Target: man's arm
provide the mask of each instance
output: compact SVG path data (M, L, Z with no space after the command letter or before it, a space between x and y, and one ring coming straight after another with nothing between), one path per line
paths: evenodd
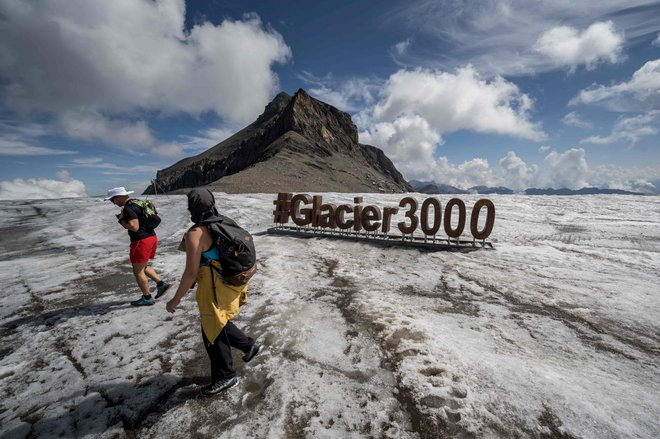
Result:
M137 219L133 219L129 221L127 221L123 218L119 218L119 223L126 229L131 231L136 232L139 230L139 220Z
M125 206L124 207L118 218L119 222L124 228L133 232L137 232L140 226L138 217L136 212L131 208L133 207Z

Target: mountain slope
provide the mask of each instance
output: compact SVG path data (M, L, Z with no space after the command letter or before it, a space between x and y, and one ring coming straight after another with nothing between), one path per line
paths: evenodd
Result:
M224 141L197 156L184 159L166 169L158 171L156 179L158 186L169 192L207 184L211 189L231 193L249 192L308 191L359 192L397 192L412 191L411 187L381 150L373 146L359 144L357 130L348 114L309 96L304 90L299 89L293 97L285 93L278 94L256 121ZM151 193L153 188L148 188L144 193Z

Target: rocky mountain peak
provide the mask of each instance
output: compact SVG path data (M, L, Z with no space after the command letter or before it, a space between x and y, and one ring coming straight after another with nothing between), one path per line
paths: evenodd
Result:
M334 151L345 149L352 150L358 143L358 131L349 114L309 96L305 90L299 89L292 98L283 112L282 119L285 131L292 130L312 139Z
M264 122L270 119L274 116L280 113L283 109L287 107L292 98L290 95L284 92L279 92L275 97L265 108L264 112L257 119L254 124L259 124Z
M230 192L268 192L305 190L347 192L399 192L413 190L381 150L376 147L358 144L358 131L349 114L312 97L304 89L300 89L292 96L281 92L268 104L256 121L222 142L197 156L184 159L166 169L158 171L156 181L167 192L209 184L214 189ZM151 193L152 189L148 188L146 192Z

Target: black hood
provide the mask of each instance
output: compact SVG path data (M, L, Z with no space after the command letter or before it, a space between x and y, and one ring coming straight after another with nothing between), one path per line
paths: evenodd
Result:
M191 214L191 220L196 224L203 225L214 222L220 221L222 217L218 212L215 206L215 202L214 197L211 191L205 188L196 188L187 193L188 201L188 209Z

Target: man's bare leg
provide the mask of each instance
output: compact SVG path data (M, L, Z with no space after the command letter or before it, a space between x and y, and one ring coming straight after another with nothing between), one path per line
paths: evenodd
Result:
M145 268L147 267L147 263L143 263L139 264L132 264L133 272L138 285L144 296L148 296L150 295L147 276L145 272Z
M161 280L161 279L158 275L155 270L151 265L147 265L144 270L146 276L158 284Z

